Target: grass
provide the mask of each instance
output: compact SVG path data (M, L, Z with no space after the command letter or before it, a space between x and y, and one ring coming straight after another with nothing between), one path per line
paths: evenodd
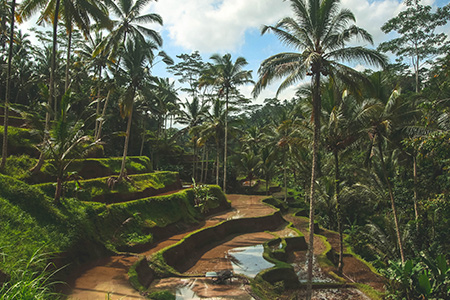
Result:
M28 260L18 260L11 268L10 272L11 276L10 280L0 287L0 300L11 300L15 299L28 300L44 300L59 299L60 295L54 292L52 288L56 282L53 281L53 277L58 271L50 271L52 265L47 265L43 268L39 266L46 263L47 259L47 255L41 253L41 249L37 249Z
M23 182L4 175L0 175L0 231L0 243L3 247L0 252L5 253L0 261L0 269L9 274L11 267L28 259L39 249L47 253L71 252L75 257L79 256L85 259L107 253L106 249L116 251L119 247L150 243L153 238L150 230L154 227L165 227L172 224L195 223L202 219L203 215L194 207L193 190L184 190L175 194L138 200L110 205L95 203L82 202L72 198L63 199L60 205L54 205L52 199L46 195L37 187L28 185ZM210 191L217 196L218 201L224 201L225 197L219 188L213 186ZM41 270L46 266L42 264Z
M92 201L95 197L103 195L105 200L100 202L110 203L114 201L114 195L140 192L152 188L156 190L162 189L171 185L175 185L178 181L178 175L174 172L156 172L154 173L131 175L129 175L130 181L125 180L114 185L112 189L109 187L107 182L109 177L105 177L85 180L73 181L64 182L64 197L72 198L76 198L82 201ZM55 194L55 189L56 187L54 183L46 183L35 185L44 191L44 193L51 197Z
M36 163L38 159L30 157L27 153L19 156L12 156L8 157L4 174L26 182L32 184L51 182L56 182L55 169L52 164L52 160L46 160L40 172L33 176L29 171ZM109 176L115 174L119 174L121 165L122 157L114 157L110 158L97 158L75 159L70 165L67 172L76 172L81 177L85 179L97 177ZM127 157L126 168L129 174L140 174L152 172L151 162L149 158L144 156L137 156L135 157Z

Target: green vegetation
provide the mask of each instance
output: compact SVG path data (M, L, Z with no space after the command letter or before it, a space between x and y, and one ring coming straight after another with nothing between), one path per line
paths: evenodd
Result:
M76 198L82 201L93 201L105 203L123 202L127 200L127 196L130 195L128 200L134 200L145 197L164 191L171 187L175 188L179 188L179 181L178 174L174 172L157 172L145 174L130 175L128 180L119 182L112 187L110 185L107 177L84 180L71 181L65 182L63 196L69 198ZM49 196L55 195L55 186L53 183L37 184L36 186ZM133 193L137 194L141 193L143 195L131 197ZM145 196L147 189L149 195Z
M56 175L56 171L51 160L47 160L44 164L39 173L32 175L29 171L32 166L36 164L37 159L29 157L28 155L22 155L20 156L12 156L7 159L4 174L32 184L55 181ZM67 170L70 173L77 174L78 177L85 179L98 177L102 177L119 174L121 165L121 158L113 157L108 158L102 158L74 159ZM148 157L137 156L137 157L127 157L126 169L129 174L139 174L151 172L152 168L150 160Z
M385 33L397 33L393 39L370 48L352 45L356 37L368 45L374 42L369 32L357 26L355 16L337 0L287 0L293 13L274 24L262 26L262 34L272 33L293 51L272 55L261 62L253 92L255 97L272 83L282 80L277 93L295 86L295 94L282 101L276 98L261 99L256 104L242 94L238 87L252 83L246 57L237 57L234 61L229 53L211 55L207 62L199 52L178 55L176 62L163 51L161 34L147 27L151 22L162 27L164 16L144 11L152 0L95 1L0 0L0 66L0 114L4 123L0 130L3 143L0 182L0 249L4 255L0 262L0 274L12 275L13 263L24 264L39 248L45 253L76 253L76 244L89 245L80 248L88 259L112 251L126 251L151 242L168 226L178 229L201 220L207 212L227 205L221 189L230 193L272 194L266 202L281 209L296 208L296 215L309 218L311 228L321 226L337 232L343 246L344 233L351 252L365 260L387 278L388 298L446 298L450 279L442 275L450 259L450 158L450 63L450 42L445 27L450 19L450 5L438 0L431 7L420 0L405 0L401 11L380 28ZM32 18L53 26L50 33L41 28L33 31L34 39L21 31L15 21L22 22ZM174 65L168 68L177 80L157 77L152 68L160 62ZM178 186L178 177L195 188L168 195L150 197ZM338 274L343 269L344 246L339 249ZM38 279L45 265L39 265L30 272ZM314 232L310 232L309 255L313 253ZM378 66L377 70L356 71L370 65ZM379 51L393 53L392 63ZM312 279L312 261L310 256L308 277ZM185 92L186 100L181 104L179 91ZM273 291L281 291L286 286L279 284ZM318 259L329 266L328 257Z
M47 253L58 253L68 251L77 251L77 243L88 243L92 244L92 249L78 249L82 251L87 251L86 256L94 257L100 253L105 253L105 247L114 250L130 247L141 244L147 244L153 240L152 228L159 227L165 227L175 223L181 226L198 222L204 217L199 210L194 207L194 192L190 190L184 190L174 194L147 198L110 205L92 202L81 202L72 198L63 199L58 207L53 204L50 197L46 196L39 188L27 185L22 182L0 174L0 222L2 229L0 236L3 247L4 259L0 261L0 270L8 270L13 263L29 257L40 248ZM211 187L210 193L215 196L216 201L211 204L211 208L217 207L225 198L219 187Z
M25 260L21 259L11 266L8 272L12 276L4 285L0 286L0 300L7 300L19 299L28 300L44 300L59 299L60 296L52 291L52 287L55 283L52 277L60 270L52 271L51 265L47 265L47 255L41 253L41 249L37 249L32 255ZM42 265L46 265L43 269Z

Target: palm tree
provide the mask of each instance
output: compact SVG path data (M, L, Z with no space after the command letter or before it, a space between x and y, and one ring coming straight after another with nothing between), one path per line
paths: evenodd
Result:
M4 127L3 140L2 153L2 157L0 165L0 169L3 169L5 166L7 157L8 127L9 108L11 93L11 80L12 64L13 52L14 32L15 10L16 6L16 2L17 1L13 0L11 4L10 27L10 31L8 57L7 73L5 98L4 115Z
M409 120L408 115L412 112L406 109L405 103L402 103L400 96L400 90L394 89L392 92L387 85L382 72L376 72L370 77L373 88L373 98L366 99L364 103L364 117L362 121L369 125L368 131L370 140L369 150L367 154L368 159L372 152L373 147L377 147L385 183L388 189L397 237L401 259L403 263L405 260L403 245L399 226L398 217L392 185L387 170L383 150L383 144L388 141L388 136L394 131L402 127L401 120Z
M104 11L98 7L98 1L88 0L80 0L78 1L68 0L43 0L26 0L20 5L19 21L25 20L34 14L38 9L43 9L37 23L50 22L53 24L52 53L48 100L48 104L45 125L45 131L48 131L50 119L50 112L53 102L56 114L57 105L55 93L55 77L57 46L57 35L58 21L61 16L64 20L69 34L69 38L67 58L67 64L69 64L71 42L73 23L74 23L86 32L89 30L89 15L95 19L104 21L109 20L106 16ZM42 165L44 160L44 156L41 152L38 163L32 168L32 172L38 171ZM65 92L68 88L69 67L67 65L66 72ZM44 143L48 135L44 135Z
M57 180L54 199L56 204L59 203L62 191L62 185L69 166L74 159L81 157L88 152L90 148L98 143L98 141L89 142L90 139L88 135L84 135L84 122L80 119L73 119L74 115L69 115L71 93L70 95L70 91L62 97L60 112L56 117L56 119L50 131L50 138L45 141L42 152L46 154L46 156L52 159L56 170ZM89 143L85 146L80 146L83 144Z
M93 54L95 56L105 50L110 53L110 57L116 57L117 51L122 44L125 44L130 36L132 40L140 42L145 41L147 39L158 46L162 46L162 39L159 33L154 30L145 27L140 24L155 23L162 25L163 21L160 15L152 13L143 15L140 13L151 0L121 0L115 1L109 0L105 0L105 2L112 14L118 16L119 20L113 20L113 29L106 39L97 47Z
M52 18L53 29L52 42L52 49L50 73L49 90L48 97L47 110L45 124L45 132L48 131L50 123L50 111L54 100L56 102L54 90L57 48L57 32L59 16L60 0L26 0L20 5L19 17L19 21L25 20L34 14L35 11L39 9L43 9L37 23L41 23L45 20ZM44 161L44 155L42 152L37 163L31 170L33 173L39 171ZM44 134L44 144L49 134Z
M117 15L119 19L113 21L113 29L106 38L99 43L95 48L91 56L96 57L108 53L110 60L116 63L116 67L113 73L117 73L120 65L121 56L116 60L119 48L126 43L128 39L139 42L145 42L146 38L153 44L158 46L162 46L162 39L159 33L154 30L146 28L141 24L152 23L156 23L162 25L163 21L160 15L151 13L142 15L141 12L144 8L151 0L120 0L116 1L108 0L103 1L111 11L113 15ZM101 134L101 130L107 107L110 98L116 87L113 84L113 88L109 88L103 108L103 112L99 122L96 137L100 138Z
M121 96L120 112L123 118L128 117L125 141L121 169L119 174L118 181L122 180L125 175L125 166L131 129L133 106L136 97L141 96L142 91L146 88L148 88L148 82L150 74L150 64L154 57L153 51L158 47L156 45L142 41L138 41L134 42L130 40L127 43L122 54L123 62L123 68L120 73L121 73L127 83L125 90Z
M224 171L223 190L226 194L226 183L227 161L228 133L228 118L230 94L237 86L252 82L251 77L251 71L246 71L242 68L248 64L244 57L238 57L234 63L232 62L230 53L222 56L215 54L209 59L213 60L214 64L211 64L202 77L200 86L209 85L216 86L219 91L219 96L225 96L225 129L224 152Z
M213 137L216 145L216 185L219 185L220 163L220 141L224 138L225 118L225 110L224 108L225 104L221 99L216 99L212 107L212 111L206 114L205 119L201 126L199 128L200 144L204 143L209 139Z
M315 185L318 166L317 162L320 137L320 117L321 103L320 86L321 76L341 77L344 82L351 82L360 75L357 71L338 62L339 60L350 61L359 60L372 65L381 66L386 65L386 57L373 50L362 47L349 47L345 45L354 38L373 43L371 35L363 29L349 23L355 22L355 17L349 9L339 9L340 0L290 0L295 17L286 17L282 19L274 26L263 26L262 34L272 30L284 44L299 50L299 52L281 53L272 56L263 61L259 69L259 79L255 86L253 93L256 97L267 85L280 78L286 77L278 88L278 93L306 76L311 76L313 113L312 118L314 122L313 141L313 151L310 192L310 210L308 264L308 298L310 298L312 285L313 235L315 200Z
M199 126L203 121L209 107L199 101L198 97L194 97L190 103L187 99L186 102L181 104L184 110L180 110L176 120L179 123L187 126L179 131L178 134L183 134L186 132L192 133L193 153L194 158L193 161L192 178L197 179L196 175L197 165L197 147L199 135Z
M266 186L266 195L270 194L269 193L269 185L273 177L275 176L276 172L276 162L273 148L269 144L261 149L260 157L261 161L260 168L259 170L262 176L266 182L265 184Z
M297 119L289 119L289 118L282 121L279 125L275 126L269 126L270 133L268 133L268 138L274 146L274 151L276 151L281 157L283 168L283 173L284 191L285 189L284 197L284 201L287 202L287 165L288 159L296 156L296 151L300 149L304 141L300 134L300 129L302 129L301 122Z
M93 68L95 77L97 82L96 111L96 116L94 132L94 136L96 140L101 138L101 132L106 112L106 109L100 114L101 108L101 101L102 97L101 94L102 88L109 90L103 106L106 108L109 100L114 89L114 83L108 82L107 77L103 79L103 72L107 67L114 68L114 62L108 58L108 54L106 51L102 51L95 57L92 55L96 48L103 40L103 36L101 31L94 31L94 38L89 34L87 42L82 44L81 49L78 51L81 56L86 58L87 61L90 68Z
M335 204L340 245L339 254L338 272L342 274L343 266L343 235L342 212L340 198L341 179L340 174L339 157L340 153L344 151L361 137L363 133L363 128L357 117L361 118L362 113L361 111L362 107L356 103L356 99L349 94L348 90L343 90L338 87L338 83L331 78L328 83L324 86L325 91L325 95L323 103L325 119L325 144L328 150L333 154L335 171L334 182L334 200Z
M91 17L97 21L96 28L112 28L112 23L108 16L108 11L102 2L90 0L62 0L61 7L61 16L64 21L68 38L66 58L65 85L65 93L69 87L70 81L69 75L70 71L70 64L73 28L75 24L81 30L87 39L89 37L90 27L90 19Z
M150 75L151 69L153 65L156 57L153 51L157 49L157 45L153 44L154 43L140 40L133 41L129 40L125 46L121 57L123 58L123 68L120 72L126 85L124 93L121 96L121 100L120 109L122 117L128 117L126 133L121 170L118 179L118 181L122 180L125 175L125 166L131 129L133 106L136 97L143 97L150 94L152 86L149 82L153 79ZM168 64L172 64L172 60L162 51L157 54L161 56L163 61Z

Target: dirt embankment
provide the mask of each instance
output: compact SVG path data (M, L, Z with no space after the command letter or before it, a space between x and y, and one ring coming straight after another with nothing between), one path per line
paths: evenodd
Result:
M176 234L164 240L159 241L144 251L135 255L127 256L113 256L105 258L83 265L67 279L67 285L64 292L68 295L68 299L77 300L104 299L109 295L110 299L114 300L119 299L125 300L130 299L146 299L132 288L128 281L127 273L132 264L136 262L142 255L148 256L166 247L178 242L187 235L203 227L209 227L228 219L248 217L264 216L276 212L274 208L260 203L266 196L227 195L228 200L230 200L233 209L210 216L201 226Z

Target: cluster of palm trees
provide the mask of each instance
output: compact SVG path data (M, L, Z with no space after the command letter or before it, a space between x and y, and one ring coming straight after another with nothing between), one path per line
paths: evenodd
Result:
M0 92L6 95L2 167L6 158L9 103L21 104L44 115L42 154L37 169L46 155L60 162L61 174L79 143L97 144L100 140L107 141L107 154L117 154L122 150L114 147L114 133L125 129L122 166L118 180L125 176L125 161L130 144L135 154L148 154L145 145L149 139L155 141L151 153L153 163L158 160L153 156L156 148L165 153L176 147L175 141L192 153L192 178L197 182L214 182L226 191L231 187L229 174L242 175L251 181L257 177L265 180L267 192L270 183L274 181L284 186L286 200L289 187L299 189L309 201L310 227L308 265L309 284L312 280L314 218L318 216L321 223L339 232L341 243L338 271L343 271L344 229L368 223L359 207L383 219L383 225L393 224L396 250L385 255L404 260L413 253L405 239L405 224L410 221L420 224L421 200L439 192L439 188L420 187L421 166L445 169L438 161L423 163L426 137L432 132L446 132L449 127L447 102L441 99L449 99L448 60L437 61L423 85L430 88L421 95L410 85L400 85L406 81L392 65L382 71L361 73L341 62L360 62L383 68L388 66L386 57L375 50L357 46L349 46L355 38L372 44L372 39L369 33L353 24L356 19L350 10L339 8L340 0L289 0L295 17L285 17L273 26L263 26L262 34L271 32L294 51L273 55L262 62L253 91L255 97L270 84L282 79L278 92L309 77L311 83L301 86L293 100L281 103L273 99L266 99L264 106L247 106L249 101L239 93L239 86L254 83L245 58L239 57L234 60L230 54L210 56L210 62L204 62L198 52L179 55L180 62L176 64L161 50L162 40L158 33L144 26L148 23L162 24L162 18L155 14L142 14L142 10L151 0L60 1L26 0L16 9L15 2L0 1L2 61L9 63ZM39 21L53 24L53 32L36 34L44 45L33 49L25 35L15 29L14 16L20 21L30 18L37 10L41 10ZM179 100L179 90L169 79L152 76L152 66L161 61L169 65L169 69L179 80L188 96L184 103ZM126 122L104 122L119 112ZM405 191L408 181L413 181L411 197ZM185 127L180 130L172 128L174 121ZM417 102L427 103L418 109ZM370 228L378 228L374 222ZM366 206L361 199L371 204Z
M51 137L51 126L58 120L59 112L63 107L61 104L64 97L77 98L70 104L79 106L78 113L91 104L79 99L92 99L97 106L93 117L95 125L93 135L95 143L102 138L102 128L111 98L119 102L122 118L128 118L121 171L118 180L122 179L125 174L125 163L131 130L132 115L134 102L142 98L158 99L167 90L173 89L167 82L154 78L151 74L151 69L158 59L168 64L174 63L163 51L156 52L162 45L162 39L158 32L144 26L150 23L162 24L162 18L156 14L141 14L144 8L151 0L93 1L89 0L75 1L38 1L32 0L21 2L17 10L15 0L10 4L11 14L4 20L10 20L11 26L9 30L10 38L8 62L8 71L6 78L5 127L2 160L2 167L4 167L7 154L7 136L9 104L11 99L11 82L19 77L20 64L29 61L34 61L35 72L31 74L23 74L29 78L20 78L19 82L27 81L34 85L27 88L14 85L16 98L23 98L18 101L30 106L46 97L45 122L42 149L49 148L55 141L55 136ZM51 37L41 32L36 36L44 43L44 49L36 49L31 54L23 43L28 38L15 30L14 20L25 21L39 12L38 24L48 23L53 25ZM41 156L33 171L39 170L44 160L46 151L41 151ZM58 46L63 40L67 59L62 59ZM8 7L7 1L2 1L2 7ZM41 99L36 99L36 90ZM63 30L57 31L62 23ZM110 11L115 18L111 20ZM12 41L17 36L15 45ZM51 45L46 44L51 40Z

